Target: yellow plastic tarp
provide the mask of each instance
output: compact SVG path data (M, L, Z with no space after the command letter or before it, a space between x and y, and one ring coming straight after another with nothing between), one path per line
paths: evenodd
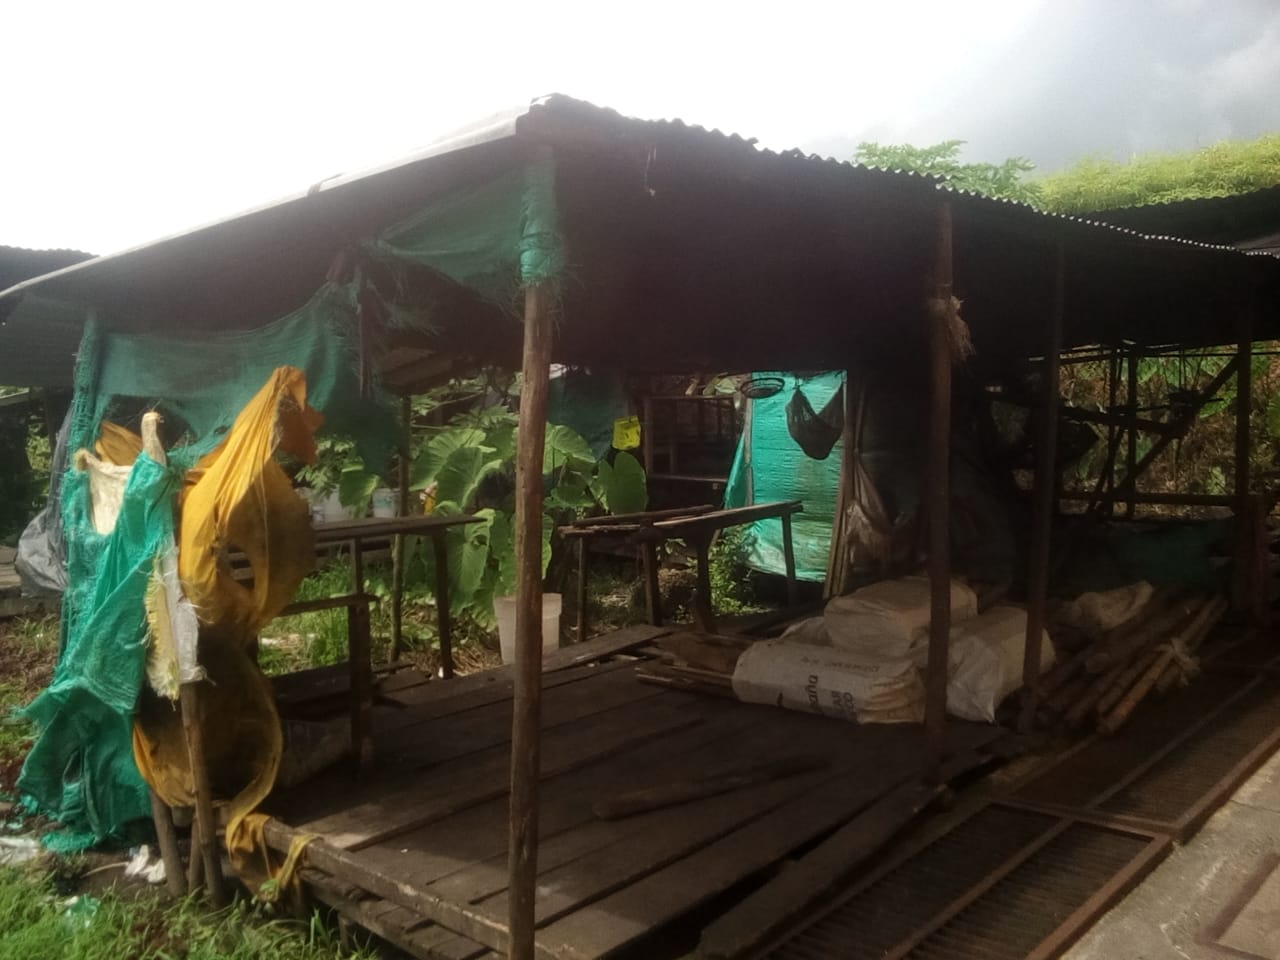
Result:
M282 735L269 684L251 654L258 632L286 606L314 564L314 546L308 506L293 490L287 475L274 456L281 450L304 462L315 462L314 434L323 417L306 403L306 381L300 369L281 367L238 415L224 440L186 474L179 502L178 569L185 598L193 604L199 619L199 662L210 682L200 684L200 723L215 798L227 802L227 849L241 876L252 884L270 877L269 863L261 846L261 816L252 813L272 788L280 760ZM192 806L194 789L179 711L169 699L149 693L143 697L134 732L134 756L146 782L171 806ZM227 558L235 551L243 554L253 577L249 587L234 578Z

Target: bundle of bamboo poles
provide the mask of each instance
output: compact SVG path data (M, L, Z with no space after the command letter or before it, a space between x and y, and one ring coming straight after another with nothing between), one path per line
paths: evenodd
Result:
M1091 723L1102 733L1113 733L1127 722L1136 707L1154 691L1161 693L1189 681L1199 668L1194 654L1229 607L1225 597L1200 593L1159 591L1135 616L1063 659L1039 679L1037 720L1044 726L1078 729Z

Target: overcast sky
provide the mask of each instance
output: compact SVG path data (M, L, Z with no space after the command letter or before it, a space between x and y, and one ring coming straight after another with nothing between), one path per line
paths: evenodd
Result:
M387 161L475 119L559 91L642 117L671 117L756 137L765 147L804 149L846 159L860 139L919 143L966 139L969 159L996 161L1018 153L1051 170L1089 153L1124 158L1137 151L1188 148L1280 130L1280 0L928 0L828 3L612 2L469 3L236 0L208 3L83 2L9 4L3 15L5 50L0 66L6 92L0 186L0 244L79 248L102 253L140 243L291 193L327 176Z

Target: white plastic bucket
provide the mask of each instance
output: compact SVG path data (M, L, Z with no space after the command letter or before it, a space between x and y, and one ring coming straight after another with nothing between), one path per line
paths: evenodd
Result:
M378 488L373 491L372 498L372 516L376 518L393 518L397 516L397 491L389 488Z
M515 632L516 598L512 596L494 598L494 610L498 626L502 662L508 664L515 662ZM545 593L542 598L542 649L544 655L559 648L559 627L562 605L562 595L557 593Z
M321 515L324 522L339 522L353 518L350 509L343 506L340 500L338 491L334 490L320 500Z

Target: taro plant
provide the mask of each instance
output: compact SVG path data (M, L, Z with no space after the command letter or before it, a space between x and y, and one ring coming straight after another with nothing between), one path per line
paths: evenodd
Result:
M410 488L427 491L437 514L471 513L481 521L452 529L446 537L452 610L467 614L487 625L493 624L492 598L512 594L515 586L514 531L514 469L517 417L504 407L492 407L456 417L451 425L435 435L419 452L410 470ZM542 558L544 576L551 553L551 536L556 525L593 510L616 514L644 510L648 501L645 471L631 454L619 451L610 459L597 459L586 441L568 426L548 425L544 449L544 501ZM429 567L433 561L421 551L421 562Z

